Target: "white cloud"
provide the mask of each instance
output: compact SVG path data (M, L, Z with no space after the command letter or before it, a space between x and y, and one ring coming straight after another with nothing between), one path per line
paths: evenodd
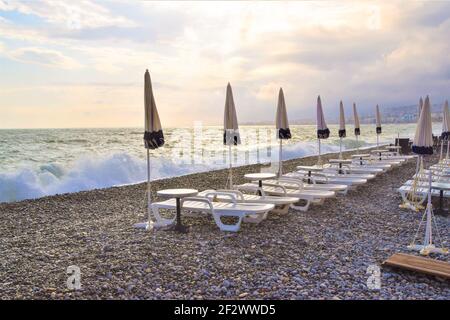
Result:
M27 47L23 48L20 48L6 53L7 56L15 60L27 63L32 63L59 68L66 69L72 69L79 68L81 65L75 60L62 54L62 53L57 51L44 48L34 47Z
M14 10L26 14L31 14L40 17L46 21L53 24L70 29L93 28L109 26L118 26L127 27L134 26L133 22L117 14L112 13L102 5L89 1L77 1L73 2L67 1L54 1L50 0L30 1L26 2L22 1L0 0L0 10L5 11L10 11Z

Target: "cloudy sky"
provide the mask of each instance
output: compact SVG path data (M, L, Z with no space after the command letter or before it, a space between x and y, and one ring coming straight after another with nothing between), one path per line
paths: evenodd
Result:
M356 101L362 114L372 113L377 103L384 107L415 104L420 95L430 94L433 104L448 98L450 87L450 2L427 1L343 2L198 2L52 1L20 1L0 0L0 128L57 127L104 127L143 126L143 82L145 68L150 69L157 104L164 126L192 125L193 121L200 120L207 124L221 124L227 82L231 82L240 122L270 120L274 118L278 88L283 86L290 120L314 118L317 94L321 95L325 112L330 116L337 114L339 99L343 100L348 114L352 102Z

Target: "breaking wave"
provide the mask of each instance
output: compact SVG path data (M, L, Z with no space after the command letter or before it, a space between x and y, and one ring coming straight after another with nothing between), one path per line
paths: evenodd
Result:
M0 173L0 202L10 202L36 198L51 195L89 190L114 186L138 183L147 180L146 160L122 152L101 156L85 156L70 164L62 165L54 163L43 164L37 167L25 167L12 172ZM151 158L151 176L152 180L223 168L228 167L226 154L219 152L216 156L202 159L203 163L195 164L194 156L183 159L172 156ZM278 147L272 147L265 151L249 150L245 157L242 152L234 150L234 166L256 163L265 163L273 160L278 161ZM317 142L312 141L283 145L283 160L318 154L318 147ZM322 153L339 152L339 144L322 144ZM353 145L345 145L345 149L351 149Z

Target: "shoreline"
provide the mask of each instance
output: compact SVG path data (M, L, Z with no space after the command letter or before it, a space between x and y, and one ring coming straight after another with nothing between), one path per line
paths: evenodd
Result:
M151 183L156 182L162 180L188 176L207 172L211 172L225 170L229 168L225 167L211 170L196 172L179 175L177 176L173 176L155 179L156 180L151 180ZM248 164L236 166L233 166L233 170L244 166L252 166L256 165L263 166L267 166L271 163L267 162L259 162L261 163ZM147 183L146 179L138 182L133 183L125 184L114 185L108 188L129 186ZM288 161L299 160L311 157L315 157L316 160L318 155L308 155L306 156L298 157L290 159L283 160L283 164ZM347 153L351 154L357 151L356 147L355 149L351 149L343 150L342 153L343 155ZM368 150L378 148L377 146L365 146L358 149L361 150ZM339 154L339 152L329 152L325 153L322 153L322 156L333 155ZM380 143L379 147L390 145L388 143ZM84 191L90 191L89 189ZM106 187L102 189L107 189ZM97 190L96 188L92 190Z
M47 198L57 196L62 196L84 192L94 191L99 190L106 190L112 188L117 188L122 187L133 186L147 183L146 179L141 181L129 183L113 185L108 187L97 188L72 192L59 193L47 195L41 197L24 199L12 201L0 201L0 205L7 203L16 203L26 201L38 200L43 198ZM159 181L177 178L209 172L214 172L224 170L228 170L228 167L215 169L189 173L173 176L164 177L151 180L151 184L155 183ZM232 168L232 169L248 166L266 166L270 164L269 162L260 162L260 163L240 165ZM283 160L283 164L290 161L304 159L314 157L317 159L317 155L309 155L285 160ZM357 151L357 149L349 149L341 151L343 155L353 153ZM373 149L378 147L376 146L364 146L359 148L359 150L368 150ZM323 157L331 155L339 154L339 152L327 152L322 154ZM380 143L380 146L388 145L388 143Z
M366 286L368 265L379 264L395 252L408 252L406 247L413 238L421 216L399 209L400 197L395 189L412 176L416 163L410 162L379 177L346 195L327 201L321 206L314 205L306 213L289 210L288 214L269 214L268 219L257 225L243 224L241 231L235 234L220 232L210 217L195 218L183 217L183 222L191 227L190 233L184 234L163 231L149 232L134 229L133 224L145 220L145 183L78 192L0 204L2 223L0 227L0 298L5 299L282 299L448 299L450 295L449 283L444 280L406 271L382 269L381 290L369 290ZM153 201L156 190L177 187L192 187L200 190L225 187L227 169L211 171L152 181ZM66 288L67 268L71 265L78 265L81 271L81 291L71 291ZM284 171L290 171L300 164L315 164L317 156L310 156L283 161ZM243 173L258 171L262 165L255 164L232 168L236 184L244 182ZM450 222L449 217L436 216L442 235L448 243ZM322 156L324 161L338 154L331 153ZM356 151L347 151L342 154L348 156Z

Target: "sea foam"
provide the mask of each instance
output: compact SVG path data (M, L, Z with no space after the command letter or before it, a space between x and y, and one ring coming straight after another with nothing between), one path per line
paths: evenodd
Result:
M9 202L37 198L50 195L75 192L143 182L147 179L147 165L145 160L122 152L101 156L87 155L82 157L70 164L62 165L52 163L40 165L36 168L28 167L19 169L14 172L0 173L0 202ZM151 159L151 180L177 176L223 168L228 166L221 152L215 159L203 159L202 163L196 164L191 161L180 162L172 157L157 157ZM312 141L283 145L283 160L314 155L319 151L317 142ZM278 146L271 147L271 152L259 152L258 160L254 157L256 150L249 151L252 156L245 160L235 149L234 153L241 157L234 158L234 166L259 162L264 163L272 161L278 161ZM322 148L322 153L339 152L339 146L323 143Z

